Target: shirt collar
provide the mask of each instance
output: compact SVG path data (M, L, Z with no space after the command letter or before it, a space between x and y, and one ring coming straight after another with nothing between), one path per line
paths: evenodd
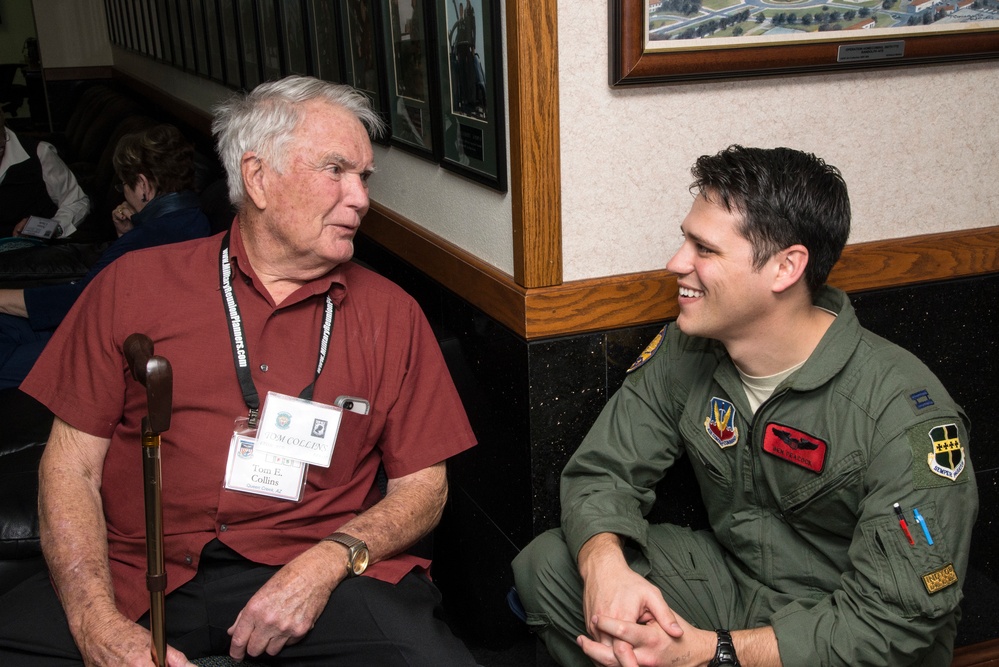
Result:
M283 307L294 304L316 295L329 295L335 307L339 309L347 293L347 272L342 263L326 274L303 285L280 305ZM229 247L230 260L233 266L233 277L238 272L243 274L258 292L270 299L266 289L247 259L245 247L242 237L238 215L231 226Z
M5 152L0 163L0 176L4 175L10 167L25 161L29 157L16 135L10 128L5 128L7 142Z
M178 211L198 207L199 203L197 195L193 192L186 190L158 195L151 200L138 212L132 216L133 223L137 225L148 224L165 215Z

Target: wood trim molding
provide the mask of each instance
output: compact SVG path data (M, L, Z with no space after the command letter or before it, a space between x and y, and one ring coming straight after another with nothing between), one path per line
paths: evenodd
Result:
M567 282L557 286L528 289L518 285L513 278L378 204L373 204L361 228L364 234L527 340L567 335L653 323L676 317L676 279L665 270ZM830 276L830 284L851 292L999 272L999 226L848 245Z
M506 3L507 19L508 91L510 114L510 155L514 269L514 282L528 288L557 285L562 282L560 149L557 33L557 0L511 0Z
M962 647L955 650L951 667L999 667L999 639L995 639L971 645Z

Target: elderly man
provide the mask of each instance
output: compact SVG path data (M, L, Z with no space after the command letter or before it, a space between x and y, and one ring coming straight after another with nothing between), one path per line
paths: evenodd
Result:
M858 666L863 665L944 667L950 663L977 504L966 417L934 375L913 356L862 328L845 293L823 285L848 238L851 206L839 170L800 150L733 147L695 162L694 204L680 226L685 240L666 268L678 276L680 316L643 353L562 473L562 528L541 535L513 562L517 586L531 621L562 665ZM711 527L701 531L645 521L663 473L684 453L691 460Z
M405 552L439 521L447 491L445 459L474 445L473 436L434 337L417 304L398 287L350 262L355 234L369 205L367 182L375 167L368 132L382 125L363 97L352 89L301 76L262 85L218 107L214 127L238 215L229 232L213 238L128 254L103 271L85 293L22 387L50 407L57 416L41 467L40 507L43 548L65 617L49 612L55 596L36 580L14 590L0 606L28 614L47 619L43 626L0 619L0 663L8 656L47 654L38 664L77 664L150 665L146 586L138 421L145 408L144 389L127 374L122 346L129 333L145 332L173 367L173 420L162 444L168 665L187 665L187 658L226 652L236 659L263 656L270 665L473 665L474 660L438 617L439 594L427 576L429 561ZM388 478L384 494L376 480L380 467Z
M47 142L20 138L7 127L2 113L0 115L0 237L19 235L31 216L51 219L57 222L53 237L67 237L73 234L90 211L90 202L70 170L58 155L55 148Z

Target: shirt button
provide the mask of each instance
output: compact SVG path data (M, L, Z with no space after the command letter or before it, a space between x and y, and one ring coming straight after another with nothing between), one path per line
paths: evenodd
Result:
M220 527L220 531L222 532L226 532L228 530L228 526L226 524L222 524Z
M193 559L192 556L188 555L186 555L185 558L185 563L189 565L193 563Z
M263 372L267 372L269 369L268 365L266 364L261 364L260 366L260 370Z

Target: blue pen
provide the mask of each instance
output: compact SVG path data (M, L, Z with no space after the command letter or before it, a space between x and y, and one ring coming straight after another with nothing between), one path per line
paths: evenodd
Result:
M933 540L927 526L925 520L917 508L913 508L913 512L916 522L920 524L925 537L929 545L933 545Z

